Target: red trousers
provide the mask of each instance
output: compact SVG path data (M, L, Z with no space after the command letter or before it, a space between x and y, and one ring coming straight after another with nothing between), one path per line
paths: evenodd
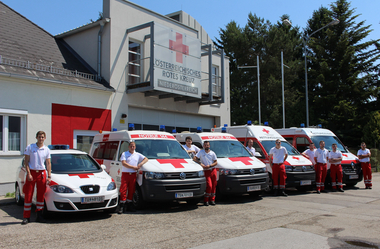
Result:
M335 189L337 188L337 184L339 189L343 187L342 184L343 174L341 166L341 164L331 164L330 170L330 174L332 182L332 188Z
M372 187L372 173L371 166L370 162L361 162L362 171L363 171L364 182L366 187Z
M29 182L27 178L23 187L23 191L25 195L24 204L24 208L23 217L26 218L30 218L31 214L31 212L32 200L35 186L36 184L37 188L36 212L38 211L42 211L44 207L44 197L46 190L46 171L44 170L30 170L33 180Z
M322 191L324 190L324 184L327 173L327 164L325 163L318 163L315 165L316 179L316 189Z
M217 181L217 171L215 167L211 170L204 170L204 174L206 179L206 193L204 197L204 202L213 201L215 201L215 197Z
M120 202L123 203L128 202L132 202L133 198L133 195L135 191L135 187L137 175L134 173L122 172L121 184L120 189ZM127 196L127 192L128 190L128 194Z
M287 176L286 175L285 165L283 163L281 164L277 164L273 163L272 166L272 172L273 188L276 189L285 189L286 181Z

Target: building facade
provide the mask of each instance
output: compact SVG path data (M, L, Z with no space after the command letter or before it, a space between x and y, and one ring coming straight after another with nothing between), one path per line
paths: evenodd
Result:
M224 52L216 49L205 31L197 21L185 12L181 11L167 15L162 15L128 1L103 0L103 19L55 36L49 34L17 13L2 4L1 22L10 25L5 27L9 35L0 39L13 40L13 44L0 48L0 122L1 131L0 156L0 186L14 186L15 171L21 163L23 151L27 144L35 142L35 135L38 130L44 130L47 134L46 144L68 144L72 147L88 151L93 136L101 130L107 131L127 129L132 122L136 129L157 130L164 124L166 131L194 131L200 126L206 131L217 125L230 124L229 67L228 58L224 58ZM18 45L21 39L22 47Z

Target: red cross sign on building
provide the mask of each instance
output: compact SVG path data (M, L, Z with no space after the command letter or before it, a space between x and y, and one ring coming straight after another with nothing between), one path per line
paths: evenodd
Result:
M181 63L183 63L183 54L188 55L189 55L189 46L183 44L183 35L179 33L176 32L176 41L170 40L169 41L169 49L172 50L176 51L176 62Z

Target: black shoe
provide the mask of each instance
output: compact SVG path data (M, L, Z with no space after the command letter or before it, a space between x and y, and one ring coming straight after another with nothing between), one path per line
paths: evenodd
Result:
M209 206L209 202L207 201L208 202L204 202L204 206Z
M126 205L128 205L127 208L128 211L132 212L136 212L136 210L132 202L130 202Z
M25 225L29 223L30 222L30 218L24 218L22 222L21 221L21 225Z
M214 206L215 205L215 201L210 201L210 203L209 204Z
M337 189L341 192L344 192L343 188L341 188Z
M278 194L278 190L276 188L274 191L274 194L272 195L277 196Z
M42 213L42 211L37 211L36 223L37 222L42 223L46 223L47 221L43 218Z
M319 194L321 193L320 190L317 190L316 193Z
M122 214L124 211L124 203L119 203L119 207L117 208L119 208L117 213L120 214Z
M283 190L282 192L281 190L280 195L287 197L288 196Z
M368 189L372 189L371 185L370 187L369 185Z

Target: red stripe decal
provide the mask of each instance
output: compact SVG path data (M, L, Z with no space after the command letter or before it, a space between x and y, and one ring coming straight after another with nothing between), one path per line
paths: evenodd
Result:
M161 164L171 164L176 168L186 168L181 164L183 163L187 163L185 159L157 159L157 161Z
M90 175L95 175L92 173L86 174L82 173L84 174L67 174L70 176L78 176L80 178L89 178Z

